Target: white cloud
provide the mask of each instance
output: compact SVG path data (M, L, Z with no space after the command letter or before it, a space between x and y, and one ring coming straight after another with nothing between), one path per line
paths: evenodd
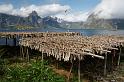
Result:
M99 18L104 18L108 19L113 18L124 18L124 10L123 12L124 8L124 1L122 0L102 0L100 4L96 7L94 11L96 14L99 13Z
M75 22L86 21L86 20L88 16L88 12L77 12L75 13L64 14L60 14L54 15L57 17L62 19L66 21L73 22Z
M47 16L52 16L56 17L55 16L62 19L66 21L73 22L84 21L86 20L88 16L88 12L79 12L81 11L74 13L76 12L72 12L69 10L72 10L70 6L68 5L53 4L42 5L36 6L38 5L31 5L23 7L18 8L14 8L12 4L2 4L4 5L0 5L0 12L6 13L14 15L18 15L26 17L27 16L33 11L35 10L38 14L38 15L42 17ZM68 10L67 11L67 12L64 11Z
M14 8L12 4L3 4L1 5L0 6L0 13L6 13L15 15L28 16L30 12L31 13L33 10L37 11L38 15L42 17L50 15L51 16L57 16L59 18L63 19L67 21L77 22L78 21L84 21L86 20L88 16L88 12L80 12L82 11L75 12L71 12L71 11L68 13L67 11L65 14L66 9L67 10L74 10L68 5L53 4L39 5L30 5L23 7L18 8ZM124 18L124 4L123 0L101 0L101 3L97 5L95 9L92 11L96 13L94 14L98 14L99 18L107 18L105 19L114 18Z
M53 15L64 12L65 10L69 10L70 8L70 6L66 5L54 4L40 5L39 6L35 5L30 5L25 7L17 8L17 9L12 6L14 5L10 4L3 4L1 5L0 6L0 12L5 13L14 14L15 15L28 16L29 14L30 13L35 10L36 12L37 10L37 12L40 16L44 16Z
M13 10L13 5L9 4L4 4L0 5L0 12L3 13L8 13L8 14L12 12Z
M17 9L13 10L13 14L17 14L23 16L28 16L29 14L30 13L35 10L38 14L38 15L43 16L53 15L64 12L66 10L70 9L70 7L66 5L63 6L59 4L49 4L47 5L42 5L40 6L32 5L24 7L22 7L19 9Z

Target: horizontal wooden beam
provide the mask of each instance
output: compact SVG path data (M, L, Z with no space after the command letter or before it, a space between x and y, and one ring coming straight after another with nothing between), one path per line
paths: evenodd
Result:
M84 51L88 52L92 52L92 50L88 49L84 49Z
M118 48L110 48L113 50L118 50Z
M106 49L117 50L118 50L118 48L110 47L105 47Z
M96 55L91 53L83 52L83 54L88 55L95 57L102 59L104 59L104 57L99 55Z
M83 56L88 55L95 57L102 59L104 59L104 56L96 55L92 53L88 52L77 52L77 54L81 54L80 55L82 54ZM76 53L75 53L75 54L76 54Z
M103 50L99 49L99 51L101 51L111 53L111 51L107 50Z

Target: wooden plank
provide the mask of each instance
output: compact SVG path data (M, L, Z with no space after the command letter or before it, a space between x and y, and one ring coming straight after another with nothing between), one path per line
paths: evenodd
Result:
M118 48L108 47L108 49L114 50L118 50Z
M83 52L83 54L88 55L95 57L102 59L104 59L104 57L102 56L96 55L91 53Z
M105 55L105 58L104 62L105 60L104 67L104 76L106 76L107 72L106 67L107 69L107 52Z
M80 54L79 56L78 59L79 57L78 68L78 82L81 82L81 78L80 69Z
M103 52L105 53L108 52L106 53L110 53L112 52L108 50L104 50L98 49L98 50Z
M108 52L106 53L111 53L111 51L107 50L98 49L98 51L102 51L102 54L104 51L104 53Z
M119 67L120 63L120 57L122 50L120 46L120 51L118 57L118 62L117 64Z

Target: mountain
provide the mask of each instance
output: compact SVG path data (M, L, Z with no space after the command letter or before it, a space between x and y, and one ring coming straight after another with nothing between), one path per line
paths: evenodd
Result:
M59 23L57 23L59 27L66 29L84 29L83 24L85 22L80 21L82 22L69 22L59 18L55 17L52 19L57 20L55 21Z
M59 19L55 17L55 18L48 16L46 17L45 17L41 20L43 20L43 25L46 27L50 27L61 28L60 24L58 20Z
M88 18L87 17L87 21L84 23L84 27L92 29L124 29L124 19L108 19L100 18L99 15L103 12L102 11L98 12L97 13L95 12L90 14Z
M56 17L47 16L47 17L42 18L39 16L38 15L36 11L32 11L29 15L30 16L24 17L18 16L6 14L4 13L0 13L0 29L15 29L22 30L29 29L44 28L59 28L74 29L116 29L116 28L120 29L124 29L124 19L104 19L99 17L99 16L102 12L103 11L98 12L94 12L89 15L89 17L88 17L86 22L68 22L63 20Z
M58 28L63 28L60 26L60 22L58 18L53 18L49 16L42 18L39 16L38 15L36 11L32 11L32 13L30 13L28 17L24 17L11 15L3 13L0 13L0 29L17 29L21 30L28 29L43 28L50 28L48 27L53 28L51 27Z
M64 28L71 29L85 29L83 25L85 23L83 22L70 22L64 21L60 23L60 26Z
M83 22L68 22L56 17L47 16L47 17L42 18L39 16L38 15L36 11L32 11L27 17L23 17L19 16L11 15L3 13L0 13L0 29L12 29L25 30L30 29L45 28L54 28L52 29L56 28L60 28L71 29L79 29L83 28Z
M30 13L28 17L24 18L28 21L25 22L30 23L28 24L34 27L42 27L42 18L39 16L38 15L36 11L32 11L32 13Z
M2 28L7 29L5 28L10 29L24 29L36 27L41 27L42 25L41 21L41 17L39 17L37 13L34 11L31 13L30 13L28 17L24 17L11 15L2 13L0 13L0 28Z
M5 28L9 26L16 25L14 24L18 23L18 20L19 18L22 19L22 17L10 15L2 13L0 13L0 28Z

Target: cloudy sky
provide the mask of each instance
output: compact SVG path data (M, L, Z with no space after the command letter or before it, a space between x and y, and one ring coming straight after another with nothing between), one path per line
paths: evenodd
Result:
M0 12L2 13L6 13L16 15L20 15L25 17L29 15L33 10L37 11L38 15L42 17L48 16L52 16L56 17L61 18L67 21L71 21L75 22L80 21L85 21L90 13L95 12L95 14L99 13L99 17L104 18L119 18L123 17L124 11L123 13L124 4L124 0L0 0Z

